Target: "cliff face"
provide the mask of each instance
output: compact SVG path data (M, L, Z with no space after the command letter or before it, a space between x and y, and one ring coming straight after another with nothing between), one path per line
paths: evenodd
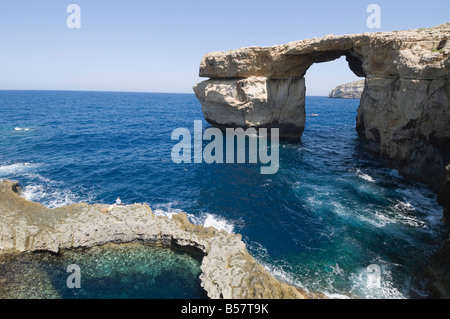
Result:
M357 118L357 131L369 150L379 156L405 176L421 181L438 188L444 173L445 164L450 163L450 89L449 77L450 51L450 23L433 28L394 32L370 33L339 36L330 35L317 39L299 41L273 47L251 47L225 52L216 52L205 55L200 66L200 76L211 78L195 86L194 90L202 106L206 120L212 124L221 127L278 127L282 136L300 138L305 126L305 75L312 64L334 60L345 55L350 69L358 76L366 78Z
M200 76L212 78L195 86L194 91L202 106L206 120L216 126L279 127L282 136L300 138L305 126L305 76L311 64L331 61L345 55L350 68L358 77L366 77L357 116L356 130L368 150L383 159L387 165L397 169L403 176L426 183L439 191L439 202L444 208L444 216L450 228L450 178L450 107L450 23L432 28L393 32L369 33L339 36L330 35L317 39L299 41L273 47L250 47L227 52L208 53L203 59L200 66ZM438 296L450 298L450 239L446 239L430 264L431 284Z
M363 80L359 80L361 81L357 81L340 85L336 87L333 91L330 92L329 97L330 98L352 99L360 99L362 95L364 88L365 81Z
M449 231L444 237L443 242L437 252L432 256L428 271L429 271L431 280L430 287L439 298L450 299L450 225L450 164L446 168L446 175L443 180L442 186L438 194L438 203L444 207L444 221Z

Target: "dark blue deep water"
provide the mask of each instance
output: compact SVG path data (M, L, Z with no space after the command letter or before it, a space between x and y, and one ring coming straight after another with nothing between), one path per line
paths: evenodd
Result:
M316 97L307 97L307 126L301 142L296 144L280 143L280 169L276 175L260 175L260 164L173 164L170 151L177 142L170 139L175 128L186 128L193 132L195 120L203 120L200 104L192 94L111 93L94 92L0 91L0 178L19 180L23 188L23 196L52 208L76 202L113 203L118 195L126 203L147 202L158 215L185 211L193 222L242 234L251 254L278 278L301 288L335 297L386 298L415 298L428 296L422 272L428 256L436 250L442 235L441 208L437 205L434 193L424 186L404 179L362 148L355 130L356 115L359 100L338 100ZM371 265L380 266L381 280L374 286L366 269ZM204 121L203 129L210 126Z

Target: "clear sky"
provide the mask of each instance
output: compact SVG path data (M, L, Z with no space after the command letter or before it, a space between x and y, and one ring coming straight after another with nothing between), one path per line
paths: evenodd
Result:
M213 51L225 51L253 45L264 46L286 43L292 41L335 34L388 31L435 26L450 21L450 0L411 1L397 0L349 0L341 1L307 0L229 0L223 1L207 0L166 0L162 1L144 0L68 0L1 0L0 5L0 89L88 90L192 93L192 86L203 79L198 78L198 67L204 54ZM349 71L344 59L313 66L306 76L308 95L326 95L338 84L359 79ZM369 14L365 11L371 2L381 6L381 29L369 29L365 23ZM66 24L67 14L66 9L71 2L81 7L81 29L69 29Z

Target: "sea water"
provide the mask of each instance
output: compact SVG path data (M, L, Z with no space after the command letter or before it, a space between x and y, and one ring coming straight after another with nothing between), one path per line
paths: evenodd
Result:
M0 178L19 180L26 199L38 202L52 208L74 203L113 203L119 195L124 204L147 203L158 216L186 212L192 222L241 234L251 254L275 277L300 288L338 298L424 298L429 296L423 271L428 257L436 250L443 234L442 209L436 204L436 195L424 185L407 180L363 149L355 130L356 116L359 100L341 100L322 97L306 97L306 128L300 143L280 142L280 169L275 175L262 175L258 164L176 164L172 162L171 151L176 142L171 140L171 133L178 128L194 129L194 120L203 120L204 129L210 126L204 121L200 105L193 94L36 91L0 91ZM379 285L370 285L368 270L373 264L380 268ZM171 289L166 283L161 289Z
M164 299L198 299L208 297L201 287L199 276L200 271L201 256L193 253L188 253L180 250L149 246L142 244L135 244L114 245L112 244L85 249L66 250L58 254L39 252L0 256L0 298L17 299ZM74 266L78 268L75 273ZM76 280L74 276L79 276Z

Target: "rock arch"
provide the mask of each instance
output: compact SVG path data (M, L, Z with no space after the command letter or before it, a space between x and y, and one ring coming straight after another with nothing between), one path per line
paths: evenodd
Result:
M214 228L191 224L184 212L170 217L156 216L146 204L136 204L108 209L109 205L93 204L75 204L53 209L47 208L38 203L30 202L18 195L20 188L17 182L1 181L0 187L0 254L18 252L55 252L76 248L87 248L113 243L120 244L137 242L166 247L182 247L199 252L203 255L201 267L202 271L200 278L202 286L210 299L306 299L314 296L277 280L260 265L254 259L248 252L241 235L228 233Z
M300 139L305 125L305 73L312 64L331 61L345 55L350 68L356 75L366 78L364 90L358 111L356 127L360 137L369 150L379 156L406 176L439 188L446 164L450 163L450 85L449 81L450 23L433 28L394 32L370 33L339 36L330 35L317 39L297 41L283 45L268 47L251 47L225 52L215 52L205 55L200 66L200 76L210 78L196 85L194 91L202 106L205 119L213 125L220 127L278 127L283 137Z

